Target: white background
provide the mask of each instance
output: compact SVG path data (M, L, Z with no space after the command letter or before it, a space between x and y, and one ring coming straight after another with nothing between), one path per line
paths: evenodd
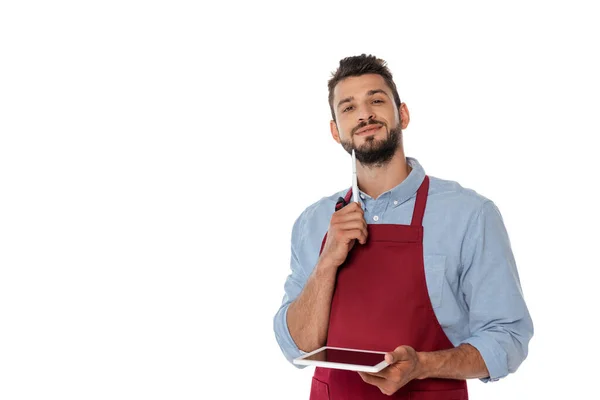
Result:
M471 399L595 397L597 376L598 258L597 152L599 96L598 19L592 1L414 2L204 2L157 1L49 2L5 1L0 6L0 399L91 399L308 398L312 369L298 370L284 359L273 336L272 319L280 304L288 271L291 226L304 207L351 184L349 156L330 138L326 82L341 58L365 52L387 60L412 119L403 139L407 155L418 158L429 175L457 181L495 201L504 216L535 327L529 356L517 373L495 384L470 381Z

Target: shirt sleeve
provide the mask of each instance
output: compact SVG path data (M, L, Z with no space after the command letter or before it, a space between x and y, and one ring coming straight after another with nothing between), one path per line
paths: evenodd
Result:
M290 334L287 323L287 313L289 306L298 296L301 292L308 278L303 270L298 256L302 240L303 214L295 222L292 230L291 245L291 271L286 280L284 286L285 293L280 307L275 316L273 321L275 337L280 348L287 360L291 363L293 359L307 353L299 349ZM306 367L294 364L297 368L302 369Z
M462 342L470 344L478 349L488 369L490 376L481 380L485 382L496 381L516 371L527 355L529 342L533 334L533 323L524 299L516 265L508 235L500 212L492 201L487 200L468 226L461 251L461 261L463 268L461 276L462 290L469 312L469 326L471 336Z

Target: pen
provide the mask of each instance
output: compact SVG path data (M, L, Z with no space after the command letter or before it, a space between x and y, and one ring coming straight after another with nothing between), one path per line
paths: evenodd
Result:
M353 177L352 175L353 181L352 180L353 201L355 202L359 202L358 197L359 193L358 192L357 180L356 165L356 158L354 148L352 151L352 169Z

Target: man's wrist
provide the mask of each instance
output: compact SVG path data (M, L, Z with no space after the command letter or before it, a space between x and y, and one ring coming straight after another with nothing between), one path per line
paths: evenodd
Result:
M426 379L432 376L432 361L431 353L425 352L416 352L417 360L416 375L415 379Z
M321 259L321 256L318 260L317 264L315 269L319 272L328 273L337 272L337 270L339 266L327 259L323 257Z

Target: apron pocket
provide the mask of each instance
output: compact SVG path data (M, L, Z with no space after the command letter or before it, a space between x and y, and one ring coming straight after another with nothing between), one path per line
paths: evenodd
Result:
M467 400L467 394L466 390L462 389L455 390L433 391L416 391L410 392L409 399L412 400Z
M424 255L424 261L426 281L428 293L431 301L432 306L434 309L440 307L442 300L442 291L444 285L446 257L445 255Z
M329 400L329 389L328 384L317 379L313 377L312 382L310 394L310 400Z

